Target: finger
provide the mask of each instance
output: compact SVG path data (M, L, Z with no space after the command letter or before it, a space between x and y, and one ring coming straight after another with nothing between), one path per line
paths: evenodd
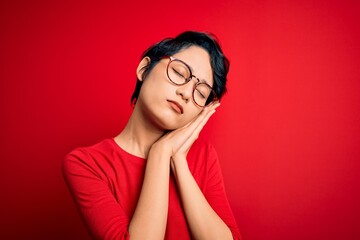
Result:
M169 133L169 137L171 137L175 136L180 137L179 141L183 143L179 145L180 148L176 150L177 152L180 150L182 151L187 149L191 147L192 143L197 139L200 132L211 116L213 113L214 115L215 109L221 104L217 102L215 102L204 108L202 111L194 120L187 124L183 127L173 131Z
M217 110L213 109L206 113L206 114L199 123L194 130L192 134L192 135L197 136L198 136L200 132L206 124L210 118L216 111Z
M207 113L201 121L191 133L190 135L185 141L179 149L178 151L187 151L195 141L198 137L201 131L206 124L210 118L215 112L215 109L208 112Z
M214 110L220 106L220 104L217 100L216 102L212 103L204 108L200 114L197 117L191 124L194 132L196 128L201 125L204 120L205 120L205 122L202 126L204 125L213 113Z
M214 102L205 107L205 110L207 108L211 110L218 108L220 106L220 102L216 101L217 102Z
M204 108L201 112L194 120L190 122L188 126L192 125L193 128L195 128L202 122L205 117L206 119L207 114L213 110L214 110L221 105L220 104L217 100L216 102L212 103Z
M187 152L195 141L196 141L201 131L207 122L209 118L210 118L213 113L214 115L215 110L214 110L210 112L209 113L191 134L180 147L177 152Z

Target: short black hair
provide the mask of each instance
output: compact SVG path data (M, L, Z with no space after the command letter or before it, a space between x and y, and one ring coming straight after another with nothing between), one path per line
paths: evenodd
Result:
M199 46L206 50L210 56L214 82L213 84L213 88L219 100L226 93L226 86L227 76L229 69L229 61L224 55L215 35L210 33L191 31L186 31L173 38L167 38L149 47L142 55L141 59L148 56L151 60L149 65L147 65L143 73L142 78L144 80L148 74L153 68L163 57L170 56L192 46ZM137 80L136 86L131 98L131 103L135 104L141 89L142 83L138 78Z

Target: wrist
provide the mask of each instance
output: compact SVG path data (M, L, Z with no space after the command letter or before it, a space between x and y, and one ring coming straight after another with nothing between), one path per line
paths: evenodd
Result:
M188 165L187 160L185 156L180 156L176 155L171 157L171 162L172 166L176 172L187 170L188 170Z
M161 156L161 158L165 158L169 160L170 160L171 154L171 148L170 148L165 144L155 142L151 147L149 151L149 155Z

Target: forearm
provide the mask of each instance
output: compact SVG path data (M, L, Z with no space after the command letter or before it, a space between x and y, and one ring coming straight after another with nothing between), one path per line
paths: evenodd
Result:
M175 175L187 221L194 239L233 239L230 229L227 226L212 208L207 201L197 184L188 167L186 159L177 159L177 161L172 161L172 169Z
M129 232L132 239L164 239L166 227L168 208L169 170L170 172L169 162L169 158L158 149L155 149L150 151L147 162L143 184L139 199L133 216L129 226Z

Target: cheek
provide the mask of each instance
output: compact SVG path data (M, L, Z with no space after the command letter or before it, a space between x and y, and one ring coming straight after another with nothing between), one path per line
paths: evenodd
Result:
M194 108L190 109L188 109L188 113L186 117L186 124L193 120L201 113L201 109L197 109L194 105Z
M162 96L166 90L166 83L155 77L149 76L144 81L141 88L140 93L142 95L150 100L150 101Z
M146 86L146 91L151 91L156 95L163 95L170 91L171 93L171 91L175 92L172 85L168 80L166 74L162 70L155 67L148 76L144 80L142 88Z

